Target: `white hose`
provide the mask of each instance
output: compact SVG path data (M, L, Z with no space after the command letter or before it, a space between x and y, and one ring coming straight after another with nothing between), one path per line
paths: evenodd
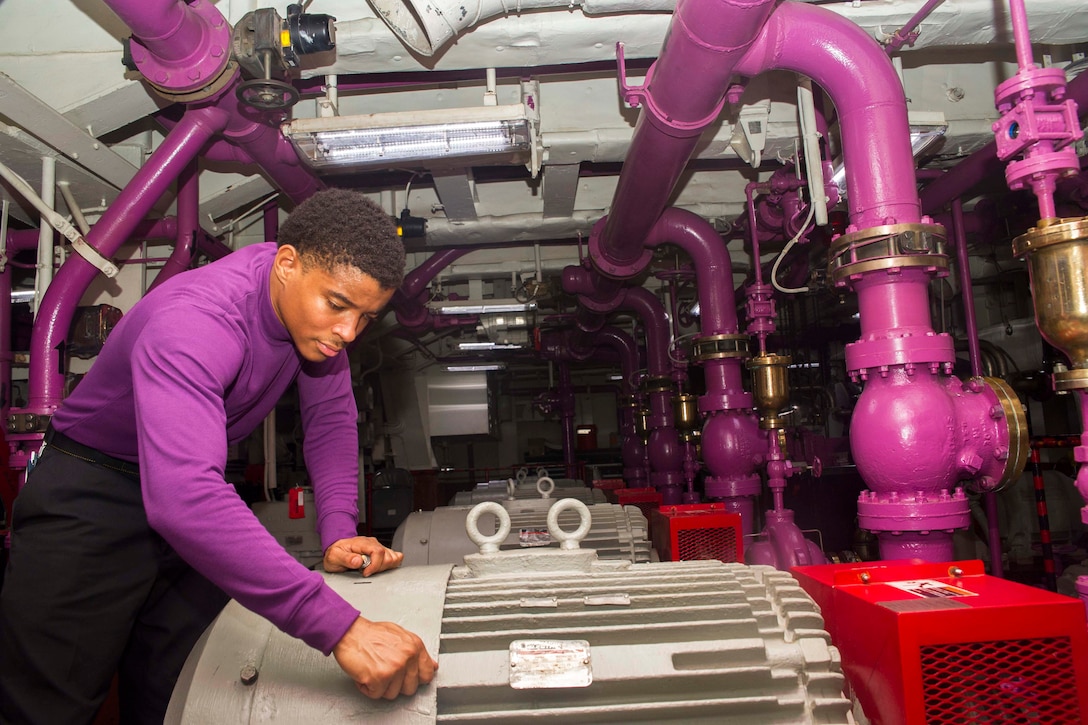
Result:
M785 294L795 294L809 291L809 287L789 288L782 287L777 280L777 275L780 264L792 248L799 240L806 230L813 217L814 211L814 206L810 203L808 215L796 234L787 243L783 248L773 263L770 275L770 281L775 289Z

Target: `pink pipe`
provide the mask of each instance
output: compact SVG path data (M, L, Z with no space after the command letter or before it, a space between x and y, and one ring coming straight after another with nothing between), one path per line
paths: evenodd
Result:
M188 111L182 121L165 139L88 234L87 242L108 258L132 235L139 223L186 166L195 159L203 144L226 126L229 119L226 113L214 106ZM27 413L52 414L63 397L63 377L58 348L66 338L79 300L98 270L79 255L71 255L60 269L46 292L32 334Z
M277 202L271 201L263 205L262 212L263 234L265 241L276 241L278 237L279 223L279 208Z
M406 276L399 289L395 292L391 302L399 324L409 329L418 330L433 329L437 322L436 317L425 305L425 300L419 299L429 283L444 269L457 259L470 252L473 248L449 248L435 253Z
M178 179L177 210L177 232L175 246L168 260L148 288L149 292L175 275L188 269L192 262L196 252L195 237L199 229L199 190L197 165L194 161L184 169Z
M621 458L624 464L623 477L629 488L637 488L646 486L646 470L643 464L646 456L645 446L637 432L633 411L630 406L620 404L619 409L619 424L622 441L621 448ZM620 359L621 383L621 394L630 398L635 394L634 377L639 369L637 344L631 336L617 328L606 326L596 333L595 338L615 351Z
M861 229L885 224L919 222L920 210L915 183L904 92L890 61L876 41L854 23L820 6L786 2L777 7L735 70L739 74L751 77L770 70L788 70L803 73L817 82L832 99L839 114L845 164L849 170L847 181L850 217L854 226Z
M621 277L638 265L646 230L651 228L666 205L703 130L718 117L737 62L775 5L773 0L679 0L658 59L650 69L643 91L644 109L639 118L613 198L607 224L599 238L599 253L593 259L616 267L616 273L605 273Z
M1023 0L1009 0L1010 11L1019 70L1029 70L1036 67L1033 60L1026 8Z

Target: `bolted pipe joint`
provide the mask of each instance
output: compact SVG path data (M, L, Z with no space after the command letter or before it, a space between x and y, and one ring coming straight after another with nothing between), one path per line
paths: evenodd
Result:
M701 445L704 464L708 473L705 483L705 494L708 499L725 501L729 511L741 514L744 532L749 535L755 531L755 498L761 494L762 486L759 471L765 460L767 448L766 432L760 430L755 413L750 408L711 412L705 420L701 435Z
M228 75L231 50L231 28L219 10L209 0L194 0L190 2L159 0L154 3L134 3L129 0L114 0L110 5L133 30L130 49L133 62L151 85L165 96L173 100L192 100L182 97L191 93L203 98L222 90ZM198 93L204 88L205 94Z

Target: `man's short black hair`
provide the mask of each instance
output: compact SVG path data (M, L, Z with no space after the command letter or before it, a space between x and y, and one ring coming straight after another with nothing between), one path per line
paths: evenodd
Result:
M328 189L316 193L297 206L280 228L278 238L279 247L289 243L297 250L305 263L312 261L328 271L342 265L353 267L372 277L385 289L396 289L404 278L405 251L392 220L378 205L361 193L344 189Z

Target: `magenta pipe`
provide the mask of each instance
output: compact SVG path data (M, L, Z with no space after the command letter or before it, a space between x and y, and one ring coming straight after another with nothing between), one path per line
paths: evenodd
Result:
M12 376L12 304L11 300L12 282L12 268L10 264L6 264L0 274L0 419L6 423L11 406Z
M227 67L231 50L231 28L219 11L207 0L105 0L105 2L132 31L131 56L141 72L153 85L172 93L187 93L206 87L220 76Z
M1036 67L1033 61L1027 15L1024 0L1009 0L1010 12L1019 70L1029 70Z
M619 422L622 439L621 456L624 466L623 477L629 488L638 488L646 485L646 471L643 464L646 454L645 445L638 435L633 411L630 405L620 404L619 409ZM621 394L629 398L635 394L636 388L634 378L639 368L638 347L632 336L615 327L605 326L594 336L596 340L612 348L619 357L622 380L620 388Z
M886 53L891 55L899 51L905 43L912 46L918 35L914 31L926 17L944 1L942 0L928 0L921 9L911 17L905 25L894 33L891 39L886 43L885 48Z
M886 224L919 222L920 208L915 183L904 92L889 58L874 39L850 20L820 6L787 2L778 6L735 69L741 75L754 76L769 70L788 70L803 73L819 84L834 102L839 117L847 175L849 211L852 224L859 229Z
M276 241L278 237L279 225L279 207L277 202L273 200L268 202L263 206L262 211L263 233L265 241Z
M178 175L196 157L204 143L225 126L228 120L227 114L213 106L188 111L182 120L144 164L87 236L87 242L105 256L110 258L133 232ZM59 348L67 336L75 310L84 291L98 273L96 268L79 255L71 255L60 269L45 294L34 327L31 340L31 359L27 413L52 414L62 399L64 383Z
M643 239L665 207L704 129L718 118L737 62L774 7L774 0L678 0L659 58L648 71L642 98L645 107L639 117L611 205L607 223L599 238L591 237L591 249L596 245L600 252L592 258L614 268L601 270L613 277L629 276L642 260Z
M250 164L256 163L244 149L234 145L225 138L211 140L201 152L201 158L211 161L227 163ZM164 114L156 114L155 119L169 131L178 124L176 120Z
M640 317L643 323L647 340L647 370L650 377L669 377L672 370L672 364L669 358L668 347L670 342L668 321L661 301L651 292L643 287L632 287L624 290L618 308L632 312Z
M199 196L198 169L195 161L185 167L178 178L177 211L177 232L175 246L169 258L148 288L149 292L175 275L189 268L196 253L195 238L199 229Z
M997 157L995 140L990 142L960 162L952 169L941 177L927 184L920 193L922 211L927 214L935 213L955 198L964 196L984 180L1004 174L1005 164ZM1088 114L1088 73L1081 73L1066 85L1066 98L1073 99L1077 104L1081 118Z
M201 229L199 229L196 235L196 245L199 252L203 254L213 261L224 257L230 254L233 250L218 239L212 237Z
M436 316L429 310L420 296L436 275L457 259L473 250L469 248L450 248L436 252L421 264L406 275L400 287L394 294L391 303L397 317L398 323L405 327L420 331L430 329L436 326Z

